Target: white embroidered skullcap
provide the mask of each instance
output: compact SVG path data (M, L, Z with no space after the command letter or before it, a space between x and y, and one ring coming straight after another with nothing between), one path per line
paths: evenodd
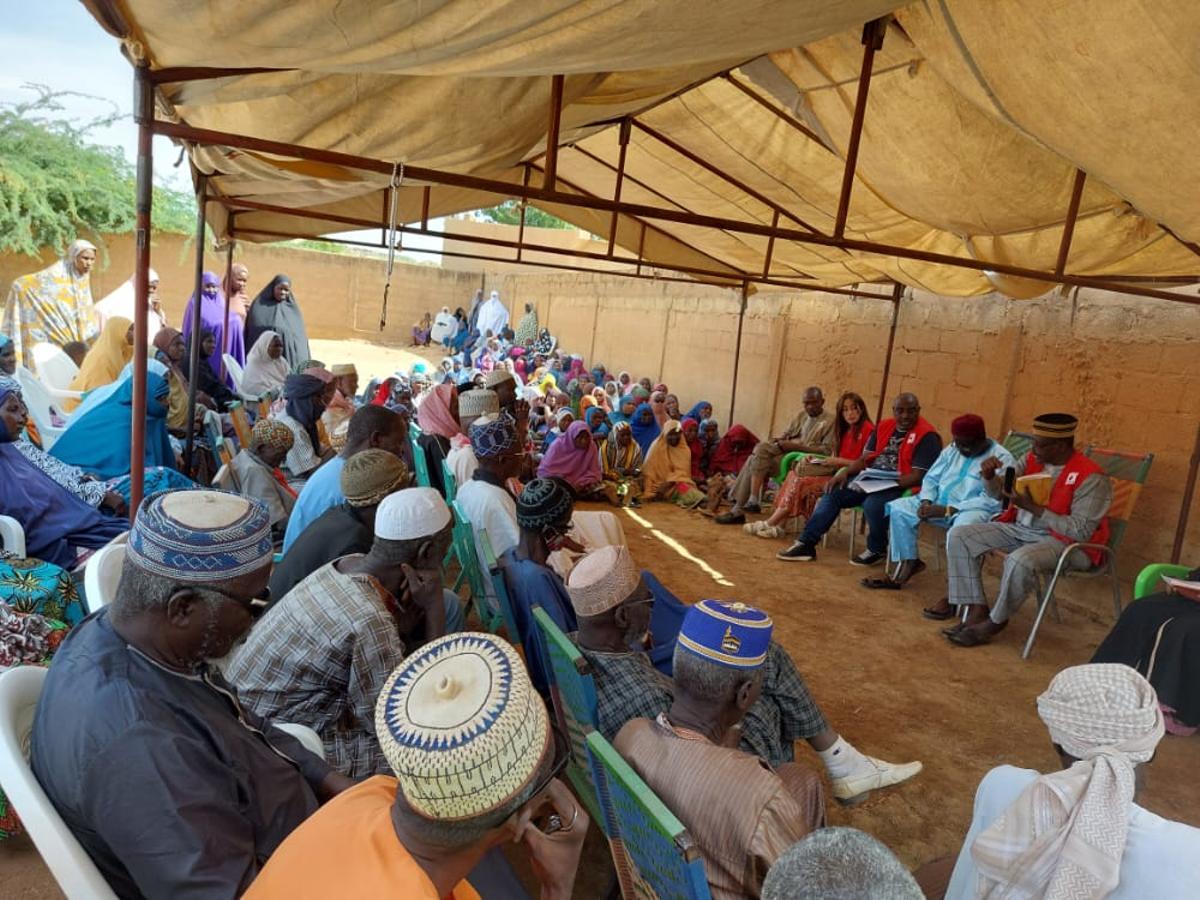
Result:
M485 376L484 385L487 388L492 388L501 384L507 381L515 381L513 374L504 369L495 368Z
M375 537L390 540L409 540L436 535L451 522L451 513L443 498L435 489L427 487L413 487L398 491L387 496L380 502L376 514L374 530Z
M480 416L486 414L498 414L500 409L499 402L499 397L495 392L488 390L476 389L458 393L460 419Z
M627 547L620 545L606 545L584 556L571 571L567 585L572 604L577 614L583 616L597 616L619 605L631 595L641 581L641 575Z

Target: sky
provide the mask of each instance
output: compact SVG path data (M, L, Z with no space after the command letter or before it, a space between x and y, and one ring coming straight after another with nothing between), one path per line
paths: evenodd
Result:
M30 83L43 84L56 91L74 91L87 96L62 98L66 116L82 123L116 108L124 116L119 122L93 133L94 142L120 147L131 163L136 160L137 129L132 120L133 69L121 53L119 42L101 28L78 0L4 0L4 24L0 32L0 104L32 100L37 94L21 86ZM180 150L165 137L156 137L153 150L155 183L190 193L193 189L186 162L176 168ZM440 251L442 240L405 235L406 244ZM425 253L411 256L415 261L437 261L440 257ZM378 229L366 233L368 241L378 239ZM440 230L443 221L432 220L429 227Z

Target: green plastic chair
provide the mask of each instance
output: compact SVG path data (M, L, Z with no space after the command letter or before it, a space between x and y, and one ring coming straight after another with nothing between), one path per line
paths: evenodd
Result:
M1156 563L1145 566L1138 575L1134 584L1133 597L1135 601L1161 590L1160 579L1164 576L1179 578L1186 577L1191 570L1188 566L1178 564Z
M427 458L424 449L418 442L419 431L415 433L410 431L410 439L417 483L421 487L431 487L432 485Z
M657 897L663 900L708 900L711 896L700 852L681 822L599 732L593 731L587 735L586 746L593 779L598 789L605 828L623 898Z
M476 532L482 564L489 574L495 595L499 603L501 618L510 643L520 646L523 642L523 638L517 626L502 569L492 548L486 529L480 529Z
M1065 546L1039 605L1032 629L1023 649L1022 658L1027 660L1031 653L1033 644L1046 612L1054 603L1054 592L1060 578L1087 578L1108 577L1111 583L1115 617L1119 618L1121 611L1120 585L1117 576L1116 555L1142 486L1145 482L1154 458L1154 454L1134 454L1099 448L1089 444L1083 454L1099 464L1112 481L1113 497L1108 513L1110 536L1106 544L1076 542ZM1085 570L1065 570L1068 555L1076 548L1098 550L1103 556L1101 563Z
M1012 455L1018 461L1023 459L1032 451L1033 436L1027 433L1010 430L1001 443Z
M460 568L459 574L453 584L452 590L458 592L464 581L469 585L472 603L484 630L494 633L503 619L499 612L491 608L488 598L484 573L479 563L475 542L475 533L469 521L456 503L450 504L455 521L452 531L452 552Z
M445 491L445 499L447 504L451 503L455 500L457 492L457 484L454 474L446 460L441 461L442 468L443 484Z
M778 483L782 486L792 466L796 460L802 457L811 457L815 459L820 459L825 458L825 454L810 453L802 451L792 451L787 453L781 458L779 470L777 476Z
M609 830L603 818L585 747L587 735L595 730L598 724L597 697L594 680L587 662L573 642L561 631L541 606L535 606L531 612L540 638L536 643L543 656L543 670L551 676L550 692L553 709L561 731L568 737L571 757L565 772L575 792L594 820L599 822L607 835Z

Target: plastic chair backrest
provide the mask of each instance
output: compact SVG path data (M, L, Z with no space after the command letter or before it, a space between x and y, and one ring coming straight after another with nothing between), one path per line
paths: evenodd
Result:
M71 383L78 373L79 368L65 352L56 345L46 342L34 345L32 352L37 374L46 386L53 389L68 390Z
M613 859L623 897L678 898L682 900L706 900L711 897L702 857L684 826L600 733L593 731L587 735L586 745L593 778L597 788Z
M428 460L424 449L417 441L416 437L411 436L410 432L414 465L416 472L416 478L418 486L427 487L432 486L428 464Z
M1033 436L1027 433L1010 430L1001 443L1017 461L1022 460L1031 452L1033 441Z
M68 418L61 411L44 385L36 375L23 366L18 366L16 376L21 387L22 397L37 428L41 441L43 450L49 451L60 436L65 432L66 428L53 425L51 417L52 406L64 419Z
M0 515L0 547L12 553L19 558L24 558L26 551L25 536L21 525L16 519L8 516Z
M494 591L499 603L502 620L510 642L516 645L522 645L524 637L517 626L504 576L485 529L477 529L476 536L482 564L489 574Z
M252 444L252 432L247 412L243 404L239 402L228 403L228 411L239 443L242 448L249 448Z
M1127 453L1088 445L1083 454L1100 465L1112 482L1113 495L1108 514L1110 533L1108 545L1114 551L1118 548L1136 504L1140 491L1146 480L1154 458L1153 454Z
M449 465L448 461L442 459L443 486L445 490L445 499L448 504L454 501L457 493L457 483L454 474Z
M576 646L557 626L544 609L536 605L532 611L534 621L539 631L538 647L544 655L543 670L549 673L552 680L550 687L553 709L560 728L568 738L571 754L566 773L577 793L594 814L600 811L598 794L594 785L586 751L586 735L598 727L598 703L595 685L588 663Z
M243 368L231 354L225 353L222 357L225 369L232 379L234 386L234 392L240 395L244 372Z
M45 669L35 666L22 666L0 673L0 786L20 817L40 855L66 897L107 900L116 896L86 852L60 817L36 779L29 764L28 750L35 710L47 674Z
M1160 563L1146 565L1135 579L1133 599L1137 600L1163 589L1161 582L1163 576L1178 578L1185 578L1191 570L1185 565Z
M450 504L455 521L452 531L452 549L471 591L471 598L477 614L485 630L495 632L501 620L501 615L490 607L484 573L479 562L476 546L474 529L457 503ZM415 448L419 453L421 448Z
M89 613L95 612L99 609L110 604L115 595L120 579L125 556L126 545L122 542L109 544L96 552L87 560L84 573L84 588L86 604Z

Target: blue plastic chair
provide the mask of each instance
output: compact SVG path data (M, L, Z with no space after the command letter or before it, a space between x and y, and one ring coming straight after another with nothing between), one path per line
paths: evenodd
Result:
M452 586L452 590L458 592L465 581L469 585L472 603L484 630L494 633L502 620L499 613L492 609L488 600L485 578L476 551L474 531L470 523L456 503L450 503L454 518L451 549L443 566L448 565L451 555L456 559L459 566L459 572Z
M585 739L593 779L598 791L603 819L622 894L626 898L656 897L660 900L708 900L711 896L701 855L684 826L598 731L591 731Z
M517 626L502 569L492 548L486 529L479 529L476 534L478 541L478 547L482 555L482 563L489 575L500 609L500 613L509 641L515 645L522 645L524 637Z

